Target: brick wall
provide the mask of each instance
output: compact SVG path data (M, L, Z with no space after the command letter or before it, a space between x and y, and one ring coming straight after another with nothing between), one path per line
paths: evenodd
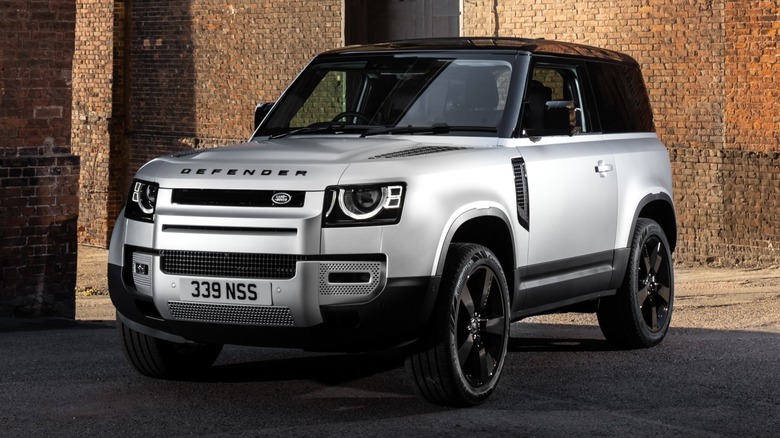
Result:
M780 260L780 114L780 2L747 0L731 1L725 0L724 15L725 21L724 56L725 132L723 150L718 152L719 163L715 175L723 185L723 211L722 232L719 237L721 258L725 264L778 264Z
M78 196L79 158L69 154L68 147L28 146L16 148L6 147L0 149L0 196L2 200L0 238L0 316L56 316L73 318L75 314L75 296L77 253L76 231L79 201Z
M582 42L630 53L640 62L649 88L659 135L671 152L681 245L675 257L683 264L743 265L780 263L780 214L776 200L780 119L775 114L780 91L778 64L779 3L772 0L463 0L463 34L538 37ZM149 158L185 149L199 148L241 140L248 136L255 102L274 100L314 53L342 45L342 1L281 2L181 0L158 2L150 0L79 0L78 42L74 75L74 148L82 158L82 196L89 200L82 204L79 239L104 246L132 174Z
M610 48L630 54L641 64L651 97L658 134L670 150L679 228L679 244L675 259L682 264L749 265L780 263L780 159L780 120L777 116L777 104L780 99L780 70L778 56L779 7L777 1L733 0L590 0L518 0L512 1L464 0L463 35L515 36L566 40Z
M278 2L239 0L228 3L203 0L175 0L164 2L149 0L79 0L78 40L74 73L74 149L82 158L82 193L85 198L80 214L79 237L81 241L105 247L116 216L120 209L132 174L149 159L163 154L245 140L251 132L255 104L276 99L312 56L320 51L342 45L341 0Z
M194 68L198 81L195 97L195 111L197 136L207 142L229 139L247 139L252 129L254 108L256 103L276 100L289 83L313 56L321 51L342 46L342 0L320 0L281 2L242 0L216 5L207 0L194 0L192 4L192 33Z
M74 297L76 274L76 225L78 214L78 192L79 160L70 154L71 118L71 76L75 21L75 0L7 0L0 3L0 142L0 316L53 316L74 317L75 308Z
M778 114L780 99L780 2L773 0L767 1L751 0L725 1L724 18L728 24L725 28L724 56L725 60L724 77L726 101L725 105L726 145L740 149L767 152L778 151L780 140L780 118Z
M65 145L70 143L70 122L71 56L73 52L74 1L40 0L33 2L26 0L4 0L0 6L0 90L0 147L12 146Z

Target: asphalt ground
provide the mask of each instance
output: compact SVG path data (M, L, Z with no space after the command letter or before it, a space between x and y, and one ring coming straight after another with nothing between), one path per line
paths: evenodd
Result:
M401 353L394 351L372 354L316 354L297 351L228 346L209 374L199 381L162 381L139 376L123 359L112 322L49 320L23 323L0 321L0 436L16 436L516 436L777 436L780 429L778 362L780 333L673 328L665 341L654 349L615 351L594 326L530 323L513 324L509 356L498 391L484 404L470 409L441 408L416 397L407 379Z
M618 351L604 340L592 315L569 314L539 317L513 324L509 352L499 389L486 403L471 409L451 409L429 404L416 396L408 380L400 351L353 355L312 353L290 350L227 346L211 371L199 381L167 381L150 379L135 373L121 354L109 299L99 293L77 295L77 320L51 319L0 319L0 436L549 436L780 436L780 268L759 270L677 269L675 311L669 335L661 345L646 350Z

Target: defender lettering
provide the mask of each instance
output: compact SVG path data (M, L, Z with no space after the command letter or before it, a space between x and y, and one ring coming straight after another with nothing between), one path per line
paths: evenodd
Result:
M267 169L257 170L259 169L228 169L223 172L223 169L213 169L199 168L195 169L189 168L182 168L179 174L189 174L194 173L198 175L204 175L209 174L214 175L219 174L250 176L257 174L261 176L286 176L290 175L292 171L288 170L278 170L278 171ZM307 176L307 170L297 170L292 174L295 176Z

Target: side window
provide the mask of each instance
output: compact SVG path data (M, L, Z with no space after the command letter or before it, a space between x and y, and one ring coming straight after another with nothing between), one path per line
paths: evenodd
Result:
M591 63L588 68L602 127L603 133L648 132L654 131L652 112L644 83L639 68L619 64Z
M581 81L577 66L569 65L559 65L537 64L532 68L523 103L522 116L522 132L526 135L561 135L566 132L569 124L577 127L578 132L591 132L583 99ZM561 123L562 111L570 115L572 104L574 109L574 120L565 120Z

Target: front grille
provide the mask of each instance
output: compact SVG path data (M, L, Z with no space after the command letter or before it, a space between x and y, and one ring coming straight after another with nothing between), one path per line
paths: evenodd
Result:
M208 206L249 207L303 207L305 200L305 191L253 190L200 189L173 189L171 201L174 204Z
M169 309L173 317L180 320L253 325L294 326L294 321L289 308L280 306L253 306L197 303L178 301L168 301Z
M273 254L234 253L186 251L165 250L160 252L161 270L165 273L171 275L186 275L216 277L269 279L289 279L295 277L297 261L304 260L304 256Z

